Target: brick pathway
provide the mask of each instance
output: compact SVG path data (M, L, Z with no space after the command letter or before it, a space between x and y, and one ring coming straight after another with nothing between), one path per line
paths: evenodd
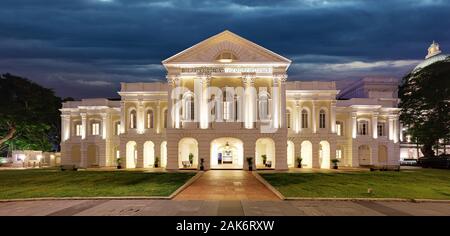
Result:
M250 172L239 170L211 170L206 172L190 186L176 196L175 200L268 200L274 201L281 200L256 179Z

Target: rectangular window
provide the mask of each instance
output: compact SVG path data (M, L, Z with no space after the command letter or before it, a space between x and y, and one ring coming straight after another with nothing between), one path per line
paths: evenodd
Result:
M326 127L325 123L326 125L325 113L320 113L319 118L320 118L319 121L319 128L324 128Z
M93 123L92 126L92 135L99 135L100 133L100 124L98 123Z
M384 132L385 128L385 124L383 123L378 123L377 128L378 136L385 136L385 130Z
M342 157L342 150L340 149L336 149L336 159L341 159Z
M342 124L339 122L337 122L336 125L336 132L338 136L342 136Z
M308 128L308 114L305 112L304 114L302 111L302 128Z
M80 124L76 124L75 128L76 130L75 129L76 135L77 136L81 136L82 134L82 125Z
M368 122L366 121L362 121L358 122L358 135L368 135Z
M115 135L120 135L120 122L117 122L115 126Z

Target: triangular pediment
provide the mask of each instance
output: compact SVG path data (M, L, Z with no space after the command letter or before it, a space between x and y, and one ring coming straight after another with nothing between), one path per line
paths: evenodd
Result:
M237 59L232 63L276 63L289 65L292 61L252 42L237 35L227 30L226 30L203 41L161 62L165 65L174 64L195 63L217 63L216 59L219 54L226 51L234 54Z

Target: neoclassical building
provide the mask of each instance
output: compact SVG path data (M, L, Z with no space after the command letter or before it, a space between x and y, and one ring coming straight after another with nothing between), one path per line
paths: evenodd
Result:
M364 78L338 91L335 82L309 81L288 81L287 71L292 61L228 31L224 31L193 46L163 61L163 65L167 71L167 82L141 83L121 83L120 100L92 99L64 102L62 109L62 138L61 142L62 164L74 164L81 167L115 167L119 158L124 168L154 168L155 164L169 170L198 168L201 164L206 169L248 169L247 157L252 157L253 166L281 170L297 167L297 158L301 157L303 168L330 168L332 159L340 160L339 165L353 167L376 165L399 165L399 132L397 87L398 80L391 78Z

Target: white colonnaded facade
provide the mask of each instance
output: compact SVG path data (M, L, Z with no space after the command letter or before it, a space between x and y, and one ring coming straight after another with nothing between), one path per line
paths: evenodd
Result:
M397 166L399 161L399 129L397 88L399 80L391 78L365 78L339 91L335 82L309 81L288 81L287 71L292 61L247 40L229 31L224 31L197 44L161 62L167 71L167 82L139 83L121 83L120 100L92 99L64 102L62 110L61 164L72 164L82 167L116 167L118 158L123 168L149 168L160 167L170 170L197 168L203 165L204 169L248 169L249 164L248 157L254 167L281 170L297 167L297 159L302 158L302 168L331 168L333 159L338 159L340 166L358 167L365 166Z

